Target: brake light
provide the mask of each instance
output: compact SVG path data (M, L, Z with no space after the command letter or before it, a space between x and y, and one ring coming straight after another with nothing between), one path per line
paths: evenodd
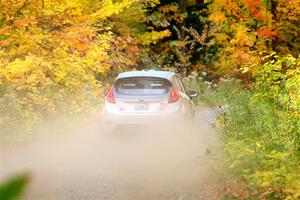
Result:
M112 87L107 94L106 96L106 100L111 103L115 104L116 103L115 100L113 89Z
M173 103L178 101L180 99L180 95L178 91L174 88L172 88L172 90L170 94L169 101L169 103Z

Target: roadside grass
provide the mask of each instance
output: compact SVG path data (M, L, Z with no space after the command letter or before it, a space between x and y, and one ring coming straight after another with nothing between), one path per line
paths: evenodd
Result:
M277 57L261 66L255 75L256 81L249 90L242 88L238 80L232 79L222 79L215 83L208 82L196 76L187 78L186 83L191 88L199 91L200 95L196 100L197 105L202 106L222 106L223 108L218 117L217 122L218 129L220 132L219 136L225 156L224 165L224 170L228 177L225 186L221 199L285 199L289 200L300 199L300 122L299 99L299 90L298 83L300 72L296 73L297 67L297 62L290 57L281 58ZM279 70L287 63L295 63L294 67L289 71Z
M255 94L251 92L242 90L232 93L231 97L227 99L228 108L219 117L219 123L222 127L222 133L221 138L224 143L224 150L226 155L225 168L231 176L228 178L233 180L237 179L244 182L244 184L236 183L235 190L230 189L225 191L224 199L296 199L300 197L300 167L299 153L296 144L299 139L299 128L296 127L297 122L287 118L287 116L285 112L276 108L274 114L274 107L269 102L261 101L253 102L252 99ZM233 187L229 186L227 189Z
M198 97L194 98L193 100L195 104L199 107L212 107L221 106L226 104L228 98L232 91L239 90L241 87L240 80L232 78L228 79L221 78L216 82L207 81L205 80L205 76L191 75L191 76L184 78L183 80L188 90L194 90L199 92L199 93Z

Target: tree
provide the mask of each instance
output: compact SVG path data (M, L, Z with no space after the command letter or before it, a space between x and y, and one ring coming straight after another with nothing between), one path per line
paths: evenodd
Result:
M134 4L136 0L127 0L115 2L108 0L104 0L100 3L96 1L70 0L55 0L51 1L37 0L32 1L26 0L17 1L13 0L1 0L0 5L0 101L0 119L1 127L6 127L17 122L24 122L25 127L29 128L38 121L53 114L62 112L66 115L94 111L99 102L96 98L101 95L99 78L106 76L113 62L113 58L109 56L109 51L113 45L111 42L115 37L111 31L111 24L107 19L112 16L120 13Z
M172 68L183 74L189 74L194 70L196 65L203 65L210 66L215 57L217 50L217 45L211 45L210 41L212 37L208 34L208 30L210 27L210 23L207 18L208 16L207 4L202 1L189 1L181 0L177 1L171 0L162 0L161 3L148 12L147 23L149 26L148 30L155 31L167 31L171 33L168 37L164 38L163 42L151 46L152 54L151 58L155 57L155 61L163 68Z
M277 1L269 0L232 0L228 1L223 0L221 1L212 1L210 8L210 20L214 22L214 27L211 34L215 35L214 43L224 46L219 54L219 58L216 64L221 73L239 77L242 78L248 82L254 69L250 68L261 61L259 52L266 51L275 51L281 54L285 54L290 53L297 57L299 53L299 36L300 32L299 25L300 10L299 12L300 0L295 0L286 2L282 0ZM249 65L246 69L242 67Z

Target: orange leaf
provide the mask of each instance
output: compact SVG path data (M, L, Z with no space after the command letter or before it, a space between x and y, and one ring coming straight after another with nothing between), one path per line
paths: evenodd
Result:
M0 46L2 47L10 45L9 44L9 42L7 41L0 41Z

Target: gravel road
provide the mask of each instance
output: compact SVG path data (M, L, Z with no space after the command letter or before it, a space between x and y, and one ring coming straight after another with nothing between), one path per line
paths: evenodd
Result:
M169 133L155 130L155 127L137 131L128 131L114 135L103 133L99 127L97 121L80 126L76 130L62 136L49 137L13 148L0 148L0 180L17 173L28 172L32 175L32 180L23 198L27 200L155 200L202 200L217 199L213 188L219 181L219 164L212 158L216 153L217 142L215 132L211 125L215 120L217 110L208 108L197 111L195 119L195 126L193 131L179 134Z

